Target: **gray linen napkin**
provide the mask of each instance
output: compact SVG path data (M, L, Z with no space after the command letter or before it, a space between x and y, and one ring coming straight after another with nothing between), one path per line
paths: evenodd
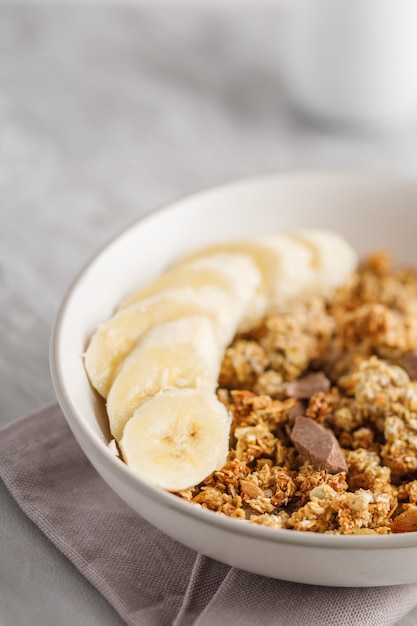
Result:
M387 626L393 624L417 605L417 585L376 588L329 588L297 584L265 578L232 568L196 553L164 535L136 514L113 493L89 463L73 437L58 406L53 405L6 427L0 433L0 475L16 501L27 515L55 545L106 598L129 626L217 626L223 624L246 626L270 625L275 626L348 626Z

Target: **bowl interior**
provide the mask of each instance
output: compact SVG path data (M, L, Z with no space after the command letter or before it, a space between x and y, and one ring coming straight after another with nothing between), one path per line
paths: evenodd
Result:
M154 278L174 259L180 255L209 243L270 233L285 229L314 227L333 229L345 236L361 254L382 248L389 249L398 261L417 264L417 249L415 242L417 219L417 184L383 176L352 173L320 173L280 174L230 184L181 200L135 224L99 252L74 282L62 306L53 335L51 355L54 382L61 405L75 434L80 433L97 454L110 455L106 445L110 437L103 405L92 390L86 377L82 357L90 337L99 324L109 318L118 303L131 291ZM316 541L332 541L335 537L328 536ZM389 537L394 541L400 541L400 537ZM269 531L256 527L256 532Z

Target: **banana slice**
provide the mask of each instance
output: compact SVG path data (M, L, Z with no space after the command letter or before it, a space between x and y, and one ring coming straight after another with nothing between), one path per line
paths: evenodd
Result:
M261 287L262 277L256 265L248 255L235 253L229 250L221 253L201 255L197 258L185 263L178 264L169 269L165 273L124 300L119 308L123 308L131 305L138 301L156 294L162 290L168 288L187 286L196 288L206 285L214 285L224 290L243 305L247 309L252 302L256 292Z
M335 288L342 285L348 278L351 273L357 268L359 260L357 253L342 236L335 232L322 229L307 229L293 232L288 234L294 239L309 248L313 255L313 264L317 271L317 284L320 295L329 296Z
M196 259L210 255L232 252L239 254L245 254L252 258L262 276L262 282L258 293L260 302L263 296L265 304L264 308L286 310L305 296L307 292L314 291L311 286L316 284L316 273L313 263L313 252L307 247L285 233L257 238L250 240L235 241L218 244L201 249L184 258L177 263L175 267L181 267L185 263L196 262ZM256 302L253 302L254 306L256 311Z
M269 259L269 266L265 277L268 293L268 297L271 309L284 311L290 309L296 304L316 292L316 271L313 264L313 255L311 250L296 240L283 233L256 239L257 244L264 249L264 257Z
M107 397L107 410L111 433L116 440L120 439L124 426L146 397L156 395L163 387L192 388L215 392L220 368L221 356L212 323L206 316L188 316L155 326L145 334L136 347L122 363Z
M99 327L93 336L85 354L85 366L91 383L105 399L108 395L110 387L114 380L117 368L123 360L134 348L141 336L151 328L162 323L193 314L207 314L213 323L220 350L224 350L233 338L244 312L243 304L218 287L211 285L198 288L182 287L174 289L166 289L155 295L119 311L104 324Z
M165 389L153 397L146 400L136 411L125 427L120 442L120 448L125 462L144 479L168 491L179 491L198 484L214 471L219 469L226 463L229 446L229 436L231 417L226 408L213 393L192 389Z
M296 304L306 298L316 295L328 297L335 288L344 283L352 271L358 266L358 255L350 245L339 234L322 229L303 229L298 231L287 232L246 240L221 243L201 249L180 260L176 267L184 263L188 263L202 256L223 253L230 251L250 256L256 264L262 276L262 286L268 308L274 310L289 310Z

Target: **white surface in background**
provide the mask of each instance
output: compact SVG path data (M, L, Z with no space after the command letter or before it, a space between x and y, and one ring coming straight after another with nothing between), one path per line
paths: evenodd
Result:
M345 124L349 128L376 130L383 128L401 128L417 120L417 41L415 27L417 20L417 5L415 0L292 0L288 5L288 17L286 33L286 73L293 97L302 110L321 119Z

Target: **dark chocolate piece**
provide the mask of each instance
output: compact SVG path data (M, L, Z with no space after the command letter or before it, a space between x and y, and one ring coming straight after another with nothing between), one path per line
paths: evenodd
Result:
M404 354L398 362L398 365L402 367L408 374L411 380L417 380L417 351L413 351Z
M345 458L337 440L333 432L319 424L310 418L303 416L297 416L295 420L295 424L291 432L291 439L298 452L303 456L318 470L324 470L332 474L348 470Z
M289 397L294 397L300 399L310 399L315 393L322 392L327 393L330 389L331 384L330 381L323 372L314 372L303 377L287 383L285 385L286 395Z
M306 410L306 403L302 402L301 400L297 400L297 401L293 408L289 411L288 416L288 422L291 427L294 425L296 417L300 415L301 415L305 416Z

